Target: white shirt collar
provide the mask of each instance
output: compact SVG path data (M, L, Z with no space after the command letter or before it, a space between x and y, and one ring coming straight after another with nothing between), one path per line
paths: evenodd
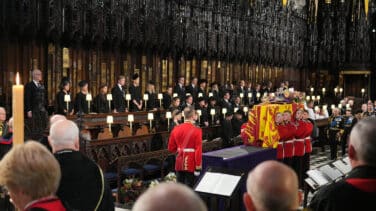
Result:
M38 86L40 83L40 82L33 80L34 84L38 87Z

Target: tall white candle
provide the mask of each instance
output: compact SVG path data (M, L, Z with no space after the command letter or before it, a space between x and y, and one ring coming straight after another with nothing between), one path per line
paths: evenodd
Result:
M19 74L17 71L16 78L16 85L13 85L12 90L12 106L13 126L13 144L16 145L24 143L24 87L21 83L20 85L20 79Z

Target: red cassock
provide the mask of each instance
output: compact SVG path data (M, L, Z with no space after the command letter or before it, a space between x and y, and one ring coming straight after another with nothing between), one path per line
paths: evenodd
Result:
M176 126L172 131L170 135L168 146L168 150L173 153L177 153L175 165L175 171L183 171L194 172L197 167L201 167L202 157L202 132L201 128L199 128L190 123L183 123L183 124Z
M290 122L288 123L282 124L277 126L279 135L280 137L280 144L282 141L283 143L283 147L281 147L281 143L277 148L277 159L281 159L281 155L283 159L284 158L288 157L286 158L292 157L294 152L293 149L294 149L293 140L295 135L296 127ZM284 148L283 149L283 157L281 154L281 148Z

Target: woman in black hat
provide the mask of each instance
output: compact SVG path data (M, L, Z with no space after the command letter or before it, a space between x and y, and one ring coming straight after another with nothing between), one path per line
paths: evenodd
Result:
M85 80L83 80L79 82L80 93L79 91L76 95L74 106L75 104L74 109L75 113L80 112L78 113L83 113L88 114L89 112L89 105L87 99L86 101L86 97L88 93L88 82Z
M71 100L70 91L70 81L68 77L63 77L59 86L60 91L57 93L56 98L56 106L55 113L57 114L66 115L70 114L69 115L73 114L73 108ZM65 96L69 96L69 101L66 101Z
M133 84L129 87L129 91L131 95L130 111L134 112L135 111L141 111L143 106L143 103L141 95L141 89L139 85L139 76L137 73L132 76Z

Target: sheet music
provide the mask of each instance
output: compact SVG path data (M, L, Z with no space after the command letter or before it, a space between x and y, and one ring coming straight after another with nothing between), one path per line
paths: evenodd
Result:
M316 169L312 170L307 171L308 176L312 178L319 186L325 185L325 184L329 183L329 182L321 172Z
M319 185L315 183L315 181L308 177L305 179L305 181L312 189L316 190L319 186Z
M227 174L210 172L206 172L200 182L196 187L195 191L210 193L220 195L227 196L231 196L236 186L242 177L240 176L231 175Z
M350 165L350 162L349 157L346 157L342 159L347 165Z
M344 175L338 170L329 166L330 165L325 165L321 167L320 166L320 171L325 175L329 177L332 181L334 181Z
M351 166L347 165L342 161L340 160L336 160L338 161L333 162L333 165L344 174L346 174L350 172L351 170Z

